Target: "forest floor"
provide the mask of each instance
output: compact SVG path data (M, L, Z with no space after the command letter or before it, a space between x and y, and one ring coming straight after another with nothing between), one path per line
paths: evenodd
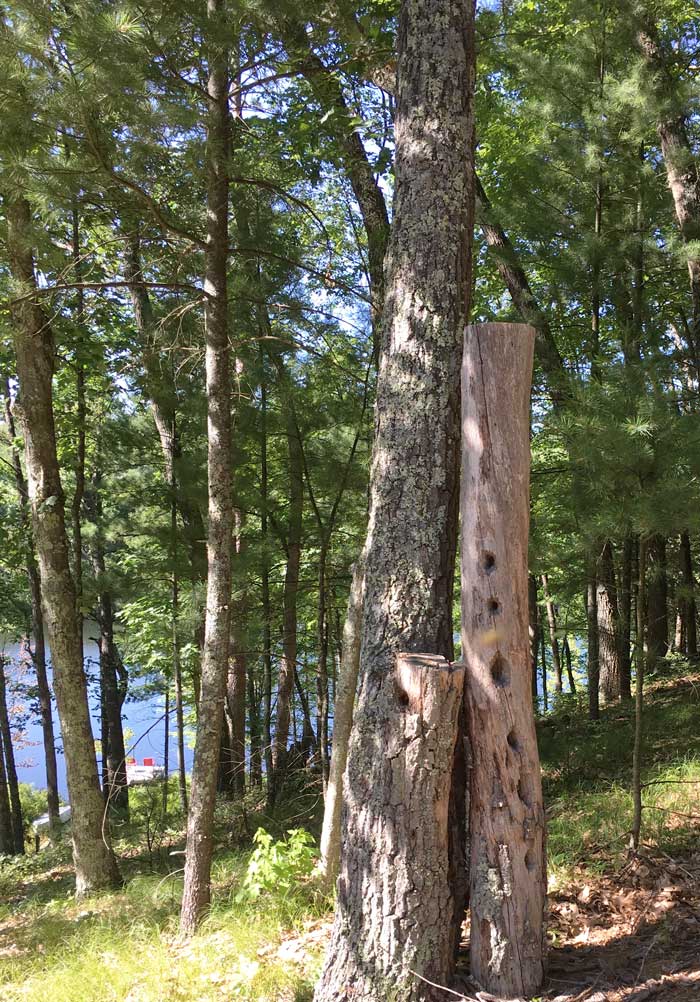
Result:
M289 851L261 843L251 871L250 835L261 825L277 839L292 827L318 825L319 792L314 788L298 791L278 817L265 817L262 805L249 800L244 811L223 803L219 819L220 846L214 865L214 906L200 933L185 945L176 936L180 887L181 831L176 818L166 830L158 822L157 799L143 789L133 796L132 824L117 840L126 887L79 903L73 898L66 845L0 865L0 999L7 1002L140 1002L218 1002L241 999L253 1002L303 1002L310 999L329 934L332 902L318 891L309 875L312 854L299 839ZM627 848L632 803L628 792L631 763L632 707L618 706L605 710L599 723L589 723L575 697L568 697L538 726L549 827L549 975L541 1000L564 1002L687 1002L700 999L700 675L681 660L670 660L649 683L645 716L644 841L640 855L630 858ZM464 997L489 999L468 983L468 971L463 982Z

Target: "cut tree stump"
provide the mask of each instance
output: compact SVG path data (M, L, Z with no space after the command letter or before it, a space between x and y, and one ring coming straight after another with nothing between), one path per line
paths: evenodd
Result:
M356 743L349 757L349 769L361 769L367 780L360 799L352 799L361 786L355 779L349 786L351 795L343 810L351 812L352 860L346 859L338 883L337 913L327 962L316 992L317 1002L376 1002L380 999L399 999L403 1002L422 1002L435 996L430 982L444 982L453 964L453 941L451 925L454 907L448 873L448 814L452 764L464 687L464 669L439 655L399 652L380 695L381 705L378 710L385 722L366 752Z
M529 443L529 404L535 330L526 325L492 323L467 327L462 372L463 459L461 501L462 523L462 658L466 667L465 704L471 752L470 809L471 976L493 995L508 998L533 995L543 982L545 947L545 834L540 772L531 693L528 624Z

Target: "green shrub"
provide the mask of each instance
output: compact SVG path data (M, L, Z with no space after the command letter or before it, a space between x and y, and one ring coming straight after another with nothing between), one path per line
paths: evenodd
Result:
M250 858L242 886L236 897L237 902L258 898L263 893L276 893L291 894L298 890L306 878L310 876L314 866L316 853L314 840L305 829L289 829L286 840L275 841L265 829L259 827L254 836L255 848Z

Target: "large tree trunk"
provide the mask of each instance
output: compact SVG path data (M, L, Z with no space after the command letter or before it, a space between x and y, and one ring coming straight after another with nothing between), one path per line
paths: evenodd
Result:
M52 709L52 698L47 676L43 613L41 606L41 589L28 508L28 490L21 463L19 452L14 443L17 437L10 395L9 382L5 376L4 385L4 415L10 439L10 450L20 514L20 523L25 537L24 541L26 549L25 563L30 592L33 644L32 657L37 679L37 686L43 741L47 791L47 805L51 838L57 836L59 824L59 800L55 740Z
M183 934L192 934L209 904L211 859L213 851L213 827L217 773L228 666L230 631L231 575L231 549L233 522L231 479L231 397L230 352L227 315L229 98L228 52L222 39L226 37L226 0L207 0L208 31L207 198L207 241L205 255L205 316L208 460L208 567L205 633L201 675L201 690L187 829L185 877L180 926Z
M679 558L682 581L683 595L682 600L679 604L683 625L685 642L685 652L690 659L698 657L697 636L697 610L695 598L695 583L693 570L691 544L689 534L686 530L681 533L680 542Z
M333 744L328 782L325 795L323 824L320 844L321 856L321 868L324 878L330 886L334 883L339 872L341 845L341 817L343 798L343 779L347 761L359 669L362 620L362 606L364 590L364 553L354 566L346 616L343 628L341 661L336 686L334 713Z
M597 589L596 598L599 656L599 678L600 692L605 702L609 703L620 698L619 618L612 544L608 539L603 545L597 561Z
M647 606L647 621L646 626L649 661L652 666L656 660L665 656L668 650L668 590L666 560L666 541L662 535L655 534L647 539L647 565L648 573L646 586Z
M12 825L13 847L16 854L24 854L24 836L22 811L12 737L7 699L7 692L4 661L0 657L0 734L4 750L5 766L5 773L12 818Z
M7 243L12 275L26 297L12 303L12 313L32 519L39 563L43 607L52 657L54 686L61 725L69 794L72 810L71 829L78 896L118 883L119 875L103 819L103 806L97 771L82 658L82 646L76 611L76 593L70 567L65 518L65 504L59 473L52 401L52 380L55 355L51 330L45 313L31 296L36 288L31 242L31 221L29 204L23 196L8 193L5 203L7 219Z
M341 874L332 940L316 995L318 1002L346 999L349 985L357 1002L384 1002L388 993L398 1002L428 998L432 991L421 977L444 985L453 967L455 903L448 874L450 775L457 732L459 674L443 659L452 657L452 592L456 540L459 427L459 349L469 294L471 265L473 130L473 5L465 0L403 0L400 11L396 127L396 179L394 221L387 263L387 296L383 317L381 362L378 382L362 636L361 681L346 775ZM415 654L415 660L399 657L403 650ZM431 755L431 769L425 770L426 753Z
M467 671L465 694L471 754L470 852L471 976L490 993L507 998L533 995L543 982L545 951L544 914L546 888L545 833L539 761L531 697L528 628L529 439L530 386L535 330L523 325L491 324L467 327L462 377L463 463L461 503L462 519L462 649Z

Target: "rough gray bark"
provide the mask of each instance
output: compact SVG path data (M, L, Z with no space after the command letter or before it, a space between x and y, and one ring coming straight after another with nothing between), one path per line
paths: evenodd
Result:
M334 709L333 745L324 805L324 814L320 845L321 859L320 869L326 882L330 885L334 884L339 871L341 846L341 818L343 798L343 779L347 761L359 669L362 620L362 606L364 590L364 553L354 565L346 616L343 628L341 661L336 684Z
M31 240L31 217L29 204L21 194L6 191L7 249L16 295L11 308L25 446L29 494L42 590L42 603L52 656L54 688L61 726L72 817L71 827L77 896L119 883L119 874L109 842L109 831L103 824L103 806L94 751L82 657L82 647L76 612L76 594L70 567L64 499L58 466L52 398L52 380L55 358L52 332L46 316L32 295L36 288Z
M534 328L522 325L488 324L467 327L462 375L463 466L462 471L462 651L466 666L465 701L471 754L470 813L470 849L471 975L487 992L506 998L534 995L543 981L545 954L544 914L546 889L545 831L538 752L531 696L528 626L529 446L530 381L535 335Z
M619 616L612 543L607 539L601 549L597 562L597 579L596 602L599 663L599 682L600 694L607 704L620 698Z
M394 221L387 260L387 284L377 396L362 634L361 679L347 768L338 900L331 945L316 993L317 1002L346 999L351 985L354 999L406 1002L428 998L432 990L418 976L444 984L453 966L455 904L448 875L448 804L458 701L451 696L456 675L443 659L452 657L451 609L458 495L459 399L459 350L470 290L473 181L473 4L462 0L403 0L399 17ZM397 657L403 650L420 655L414 678L435 695L422 707L396 679ZM444 717L436 731L432 714L443 700ZM418 758L429 746L433 761ZM448 709L454 700L454 730Z
M206 157L207 189L207 235L204 278L205 310L208 469L208 567L205 632L201 674L201 689L187 828L185 875L180 920L181 933L191 935L209 905L211 859L213 851L213 823L230 639L231 549L233 522L231 479L231 356L228 333L228 160L230 131L228 53L223 40L226 36L226 0L207 0L208 31L207 46L208 70L208 101Z
M37 679L37 689L40 711L47 785L47 805L51 837L56 836L59 824L59 803L56 755L52 708L52 698L47 675L43 612L41 606L41 589L28 508L28 490L21 463L19 451L14 444L17 437L11 402L9 382L6 376L4 382L4 416L10 440L10 451L19 506L21 527L24 535L25 563L30 592L31 610L31 624L33 640L32 659Z

